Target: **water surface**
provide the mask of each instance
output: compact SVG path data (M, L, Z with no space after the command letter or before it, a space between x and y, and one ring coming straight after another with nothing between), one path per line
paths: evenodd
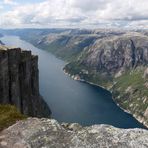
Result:
M16 36L4 36L1 40L7 45L11 46L20 47L27 50L31 50L35 54L39 55L39 60L40 82L40 92L51 109L53 118L61 122L75 122L79 123L83 125L102 124L109 124L117 127L124 128L128 128L143 127L138 121L133 118L130 114L126 113L122 110L113 102L111 94L107 91L99 87L98 87L72 80L71 78L64 74L62 69L65 64L65 62L57 58L53 55L48 52L42 50L35 47L31 44L23 40Z

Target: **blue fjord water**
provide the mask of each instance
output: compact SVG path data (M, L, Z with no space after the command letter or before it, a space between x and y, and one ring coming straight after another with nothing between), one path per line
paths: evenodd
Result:
M31 50L33 54L37 54L39 56L40 88L40 92L51 109L53 118L61 122L75 122L79 123L83 125L102 124L107 124L122 128L134 128L143 127L138 121L129 114L120 109L114 102L112 99L111 93L99 87L94 86L84 83L72 80L70 77L64 74L62 69L66 63L56 57L50 53L42 50L35 47L31 44L23 40L16 36L5 36L1 39L6 45L11 46L20 47L27 50Z

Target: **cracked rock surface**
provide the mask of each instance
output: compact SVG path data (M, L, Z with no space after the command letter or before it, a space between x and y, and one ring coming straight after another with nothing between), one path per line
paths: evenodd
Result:
M95 125L87 127L83 127L78 124L74 123L70 124L66 123L59 124L56 120L51 119L47 119L41 118L43 119L35 118L28 118L27 120L21 121L18 122L7 129L6 129L0 133L0 148L148 148L148 132L147 130L139 129L121 129L117 128L107 125Z

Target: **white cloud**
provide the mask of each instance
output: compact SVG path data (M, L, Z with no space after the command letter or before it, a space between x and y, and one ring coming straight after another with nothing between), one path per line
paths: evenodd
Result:
M90 0L71 0L71 5L77 8L79 8L84 11L94 11L98 9L102 10L106 8L107 4L112 0L92 0L94 1Z
M75 26L73 27L97 26L101 25L108 26L123 26L121 25L130 26L140 26L138 25L147 27L146 23L148 19L148 0L113 0L58 0L46 0L40 3L32 4L27 4L23 6L20 4L13 6L12 10L0 14L1 20L0 25L2 27L6 26L10 27L12 26L16 27L33 26L38 25L36 26L57 27L68 27ZM12 0L5 0L5 3L11 4L16 2Z
M3 2L4 4L13 5L17 5L17 3L13 0L4 0Z

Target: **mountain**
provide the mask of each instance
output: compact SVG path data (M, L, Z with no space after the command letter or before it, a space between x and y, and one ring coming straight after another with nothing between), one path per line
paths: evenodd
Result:
M65 30L60 33L49 33L42 35L41 35L34 37L36 35L32 34L33 36L27 41L30 41L36 46L40 48L48 51L54 54L58 57L63 59L67 61L71 61L73 58L77 57L84 48L89 46L95 42L96 40L107 36L111 36L119 34L123 34L125 32L118 31L120 32L116 32L112 30L107 30L104 32L101 30L95 30L77 29L74 29L70 30ZM24 36L21 38L26 39Z
M26 51L22 50L19 48L9 48L1 45L0 48L0 104L10 104L15 105L20 112L26 115L32 116L43 117L49 117L51 113L49 108L42 98L39 93L39 84L38 63L38 56L33 55L32 56L31 51Z
M104 30L100 29L95 30L81 29L17 29L13 30L0 30L1 33L5 35L15 35L20 36L20 38L32 43L34 45L40 48L48 51L51 52L60 58L61 58L67 61L71 61L74 58L86 47L94 43L95 40L101 38L108 36L118 35L123 34L126 32L124 31L118 30L118 33L116 30L108 29Z
M119 104L122 108L133 114L139 121L148 126L148 76L147 78L148 72L148 36L134 32L130 32L132 33L128 33L118 36L114 36L96 40L95 43L88 47L83 50L77 59L69 64L64 68L66 72L73 76L84 80L104 87L111 91L113 95L115 102Z

